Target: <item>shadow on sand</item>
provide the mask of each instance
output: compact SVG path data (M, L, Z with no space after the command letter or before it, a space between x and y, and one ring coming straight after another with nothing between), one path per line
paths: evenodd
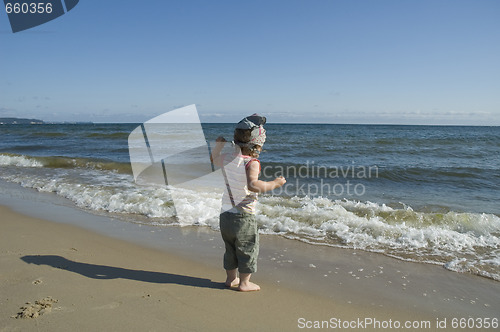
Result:
M20 258L25 262L31 264L46 265L76 273L89 278L98 279L127 279L152 283L176 284L181 285L205 288L224 289L224 283L219 283L213 282L209 279L188 276L168 273L128 269L124 268L101 265L83 263L72 261L60 256L52 255L27 255Z

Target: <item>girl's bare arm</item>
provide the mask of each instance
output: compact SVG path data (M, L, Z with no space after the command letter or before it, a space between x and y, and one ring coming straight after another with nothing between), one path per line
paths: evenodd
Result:
M263 181L258 179L260 168L259 162L251 161L249 166L247 170L247 185L249 190L254 192L261 193L269 191L283 186L286 182L285 178L281 176L272 181L266 182L268 181Z

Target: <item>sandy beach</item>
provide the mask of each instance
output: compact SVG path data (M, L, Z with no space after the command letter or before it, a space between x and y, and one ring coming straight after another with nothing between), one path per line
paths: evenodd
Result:
M240 325L243 330L253 330L258 327L274 329L296 325L295 319L289 319L290 313L328 314L334 307L328 305L329 301L295 291L279 289L263 284L264 292L245 294L225 289L222 283L222 271L182 259L167 253L145 248L125 242L101 236L73 226L58 224L22 216L1 207L2 238L1 243L1 331L49 330L53 331L90 330L160 331L169 330L228 330ZM45 314L35 319L12 319L26 302L34 302L49 296L57 300L50 314Z
M241 332L325 330L358 331L500 331L500 65L500 1L421 1L90 1L68 0L44 1L5 0L0 36L0 332L130 332L165 331ZM236 278L236 266L243 272Z
M387 328L406 325L434 331L441 324L450 329L454 318L498 319L500 283L472 275L450 272L438 266L406 262L367 252L309 245L275 236L262 236L259 270L252 279L263 288L260 292L242 293L223 287L224 273L221 267L222 244L217 232L172 227L156 232L142 228L142 238L158 236L171 239L168 246L158 245L154 248L112 237L75 225L46 220L47 211L39 213L45 218L35 218L2 205L0 214L0 331L176 331L227 331L236 329L246 331L288 331L320 326L330 328L341 327L353 330ZM75 210L75 218L94 219L93 215ZM24 306L26 315L43 310L37 318L21 318ZM26 209L32 215L37 212L32 209ZM124 231L130 236L137 233Z

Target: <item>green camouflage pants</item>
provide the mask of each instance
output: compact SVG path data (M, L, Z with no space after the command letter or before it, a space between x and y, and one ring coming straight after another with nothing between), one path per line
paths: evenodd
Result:
M259 251L259 237L255 215L244 213L237 213L225 212L220 215L220 230L225 244L224 265L224 269L229 270L237 268L240 273L253 273L257 271L257 259Z

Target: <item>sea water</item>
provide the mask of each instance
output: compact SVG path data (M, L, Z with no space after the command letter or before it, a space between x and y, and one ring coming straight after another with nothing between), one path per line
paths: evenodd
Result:
M268 138L260 157L262 169L261 178L268 181L281 174L287 178L286 186L260 196L257 215L260 232L318 245L323 245L372 251L409 261L440 264L451 270L472 273L500 281L500 135L500 127L279 124L266 125ZM139 124L46 124L42 125L0 125L0 178L27 187L62 196L80 208L96 213L112 214L126 222L144 223L156 227L194 225L218 230L218 213L221 207L221 192L202 187L196 190L169 187L163 183L147 186L135 184L129 157L128 136ZM213 141L220 135L231 141L234 124L202 124L207 141ZM177 201L172 201L171 191L176 191ZM188 217L178 219L179 212Z

